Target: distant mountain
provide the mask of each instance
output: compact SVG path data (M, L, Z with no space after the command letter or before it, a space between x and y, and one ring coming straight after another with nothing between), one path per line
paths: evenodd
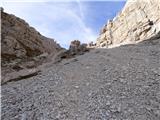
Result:
M119 45L124 44L136 43L145 40L143 39L147 39L155 35L160 32L160 1L158 0L128 0L126 3L126 4L122 11L112 20L108 21L108 22L101 31L100 35L97 40L96 45L97 43L97 47L111 47Z

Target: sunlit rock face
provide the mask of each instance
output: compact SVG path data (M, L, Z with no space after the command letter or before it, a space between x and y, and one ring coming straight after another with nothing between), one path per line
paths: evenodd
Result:
M160 32L160 1L158 0L128 0L122 11L112 20L109 20L107 24L101 30L99 38L97 39L96 46L99 47L111 47L118 46L122 44L131 44L139 42L145 39L147 39L155 35Z

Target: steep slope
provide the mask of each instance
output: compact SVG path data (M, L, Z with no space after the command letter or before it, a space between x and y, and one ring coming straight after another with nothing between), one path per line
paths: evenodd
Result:
M122 44L136 43L148 38L149 38L155 35L159 32L160 32L160 1L158 0L127 0L127 2L123 10L112 20L108 21L108 22L101 31L101 33L96 43L97 45L97 47L111 47Z
M64 60L55 64L51 63L47 63L43 69L43 70L30 77L26 76L21 79L13 79L2 85L1 97L2 101L1 109L2 108L1 116L3 120L54 120L127 120L160 120L160 34L157 28L159 22L154 22L154 25L150 24L152 30L155 25L156 30L152 35L150 30L144 34L144 38L151 37L148 40L142 41L136 44L125 45L110 49L95 49L83 55L73 58ZM130 41L131 36L127 36L122 40L123 35L120 31L119 27L124 28L119 26L117 29L118 31L119 39L110 42L114 45L122 43L126 44L126 40ZM70 48L73 49L79 46L79 42L75 40ZM108 39L102 39L101 43L97 43L97 47L103 46L101 44L108 41ZM132 3L127 3L126 6L132 6ZM107 30L104 30L102 34L107 34ZM146 29L143 22L142 19L142 26ZM127 25L121 22L122 27L123 26ZM128 32L128 29L122 33ZM124 11L128 8L129 7L125 7ZM157 36L150 37L155 34ZM29 55L22 54L22 55L27 56ZM107 44L103 45L107 47ZM77 49L73 50L77 52Z
M1 32L2 36L1 45L2 68L2 74L7 68L7 67L11 70L10 68L14 68L17 70L21 69L20 66L23 65L21 66L25 65L23 63L27 62L32 61L32 66L34 66L40 61L41 61L40 57L46 57L50 54L54 55L58 53L57 52L61 50L61 47L52 39L46 37L42 35L32 27L30 27L28 23L27 23L23 20L15 16L4 12L2 8L1 9L1 19L2 27ZM27 64L31 66L31 63L29 63ZM21 65L17 65L20 63Z
M24 120L93 120L160 120L160 58L160 39L153 38L135 45L127 45L111 49L96 49L85 54L68 60L64 60L58 64L49 64L47 68L40 74L31 78L28 78L23 80L10 82L2 86L2 120L7 120L13 119Z

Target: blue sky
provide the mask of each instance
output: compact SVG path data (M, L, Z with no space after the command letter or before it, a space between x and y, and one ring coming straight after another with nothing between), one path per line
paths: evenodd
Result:
M99 1L93 0L59 0L28 0L15 0L5 0L2 4L1 6L3 6L6 12L14 14L19 17L26 20L30 25L31 26L35 27L41 34L48 37L53 38L63 47L67 48L72 40L78 39L82 42L87 43L91 41L95 41L99 34L100 30L103 26L109 20L107 19L112 19L123 7L125 5L125 1L123 0L111 0L113 1L103 0Z

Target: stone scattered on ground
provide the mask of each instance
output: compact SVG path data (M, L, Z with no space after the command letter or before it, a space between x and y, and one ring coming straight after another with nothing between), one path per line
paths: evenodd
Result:
M47 38L43 36L33 28L28 25L25 21L12 15L5 13L1 7L2 15L2 73L1 102L1 116L2 120L160 120L160 46L159 17L160 13L159 0L140 0L142 1L134 0L134 2L129 0L121 13L114 20L110 20L106 26L101 30L101 34L96 43L85 44L81 44L78 40L72 41L69 50L61 49L59 45ZM123 46L110 49L100 49L100 48L89 50L92 48L101 47L105 48L116 44L121 45L123 42ZM155 36L145 41L141 42L140 41L154 35ZM126 45L126 44L135 42L139 44L134 44Z
M8 82L2 86L2 102L1 107L2 109L1 116L3 120L78 120L127 120L160 120L160 48L160 39L151 40L145 41L136 45L127 45L111 49L95 49L85 54L70 59L66 59L56 64L48 64L48 66L44 68L41 74L21 80Z

